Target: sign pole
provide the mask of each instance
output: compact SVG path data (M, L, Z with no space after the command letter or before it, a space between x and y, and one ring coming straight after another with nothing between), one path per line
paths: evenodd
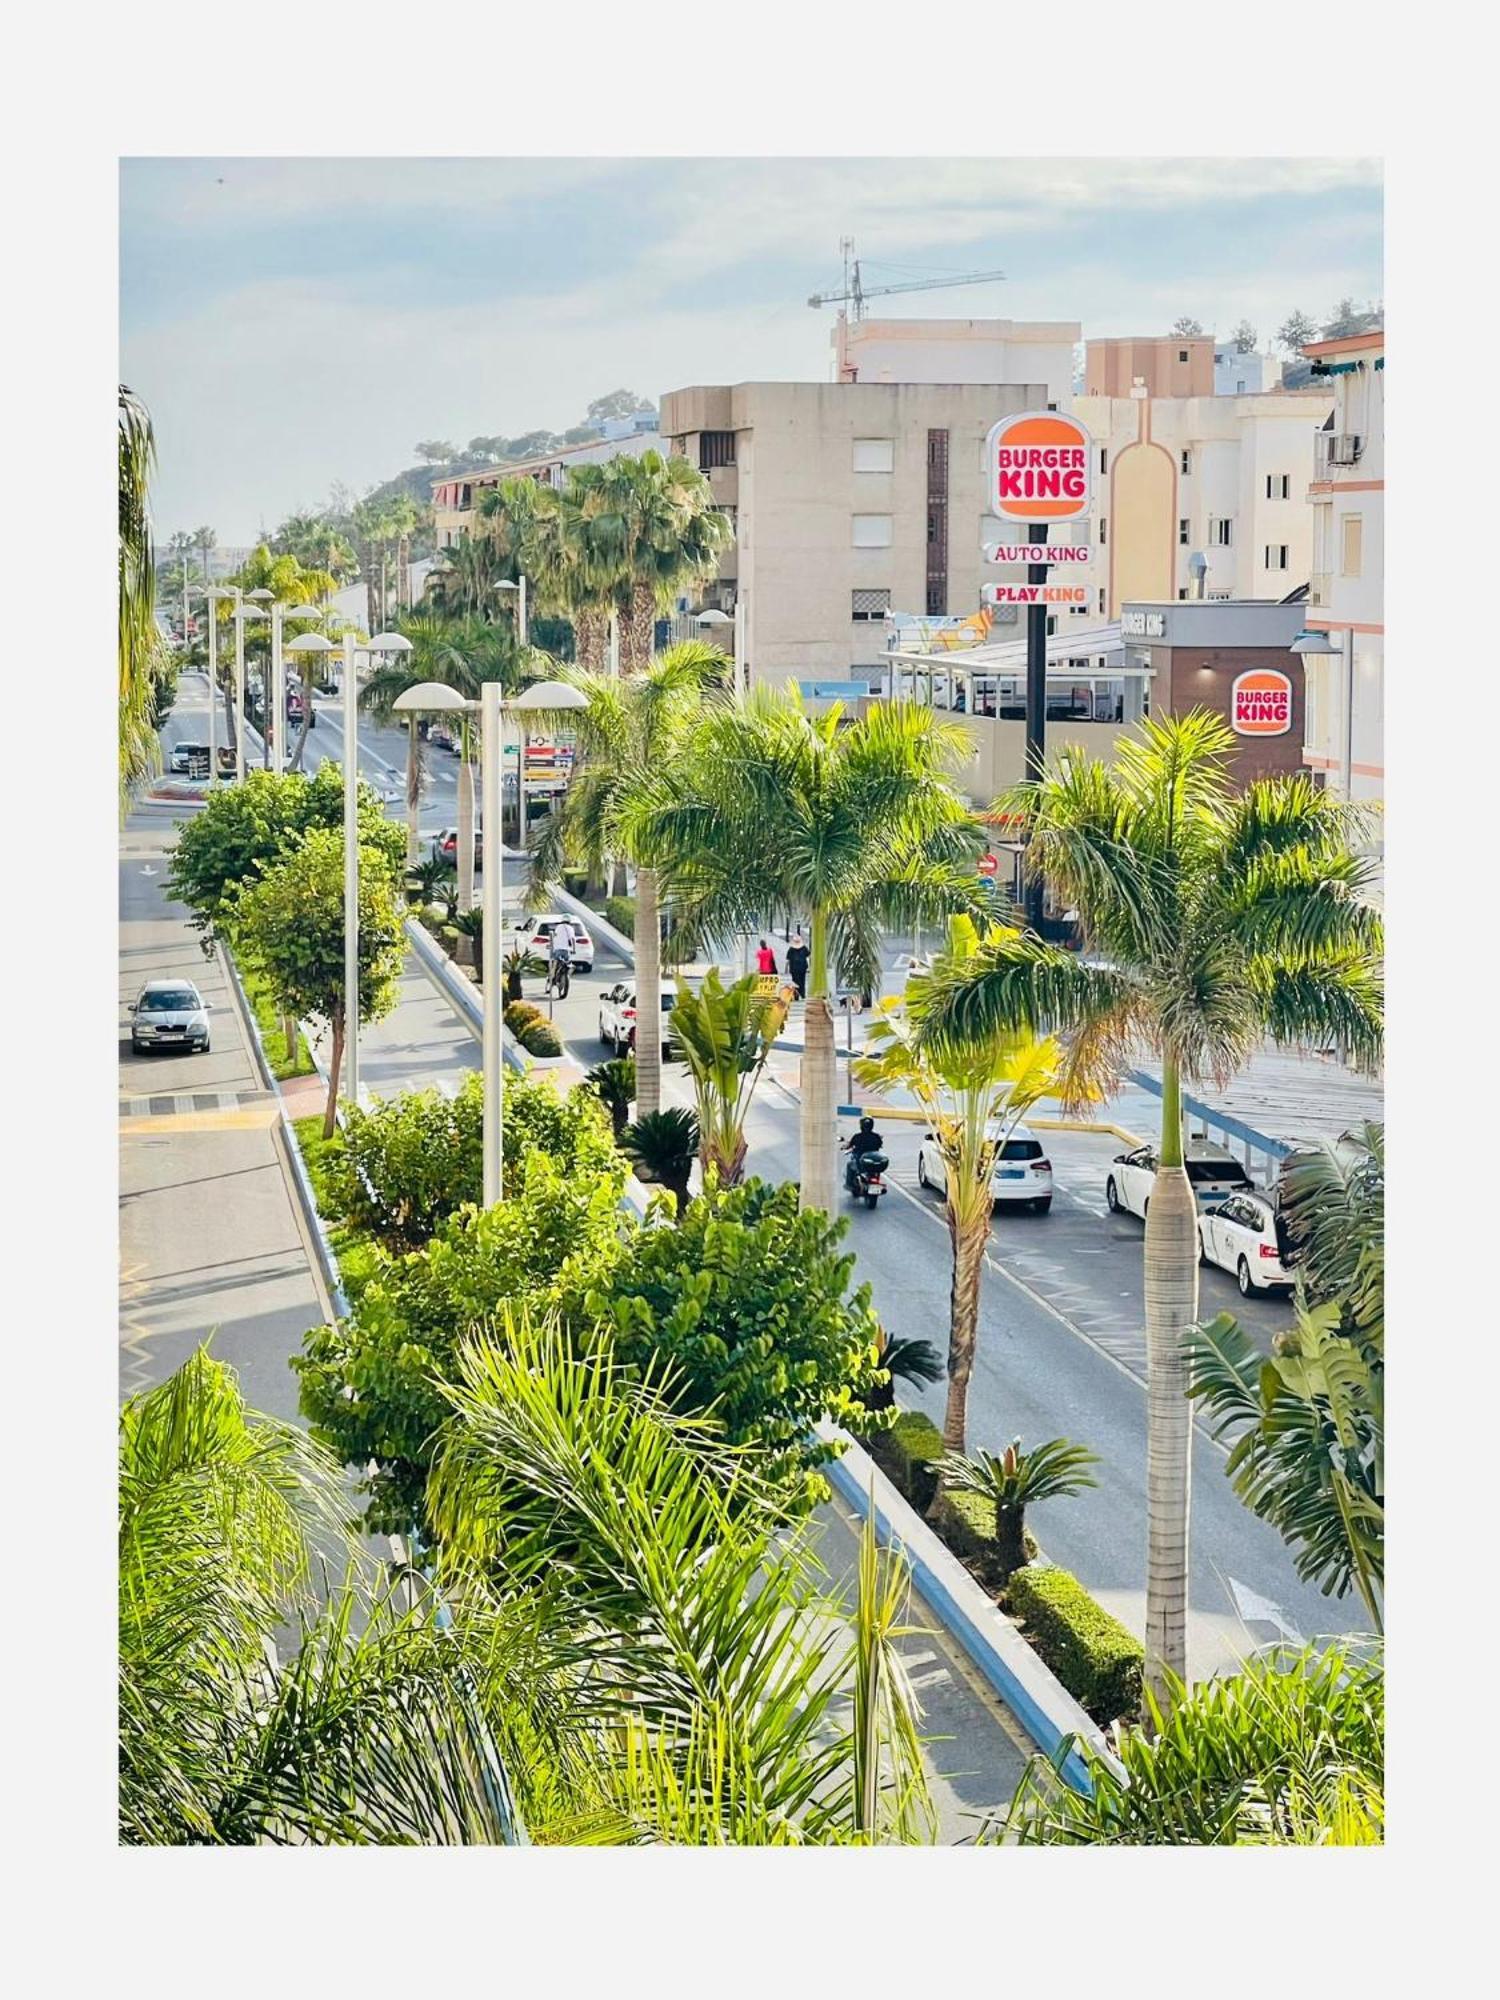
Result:
M1047 611L1045 602L1040 601L1027 604L1027 653L1025 767L1027 779L1039 780L1044 767L1046 750L1046 671ZM1027 876L1026 919L1032 930L1041 931L1045 888L1039 875L1032 871ZM1044 560L1030 562L1027 573L1028 584L1045 585L1049 567ZM1048 525L1041 522L1028 526L1028 543L1046 546Z

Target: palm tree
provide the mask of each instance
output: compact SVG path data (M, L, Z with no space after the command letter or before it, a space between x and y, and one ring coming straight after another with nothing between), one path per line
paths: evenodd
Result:
M957 1455L965 1450L967 1401L976 1348L981 1287L994 1203L993 1180L1003 1148L1028 1110L1060 1084L1065 1060L1058 1042L1021 1033L992 1033L976 1040L924 1046L919 1029L931 990L973 968L982 938L969 917L949 917L947 940L928 970L909 977L903 1002L887 1001L872 1022L867 1039L872 1052L854 1066L856 1079L877 1089L909 1090L927 1115L943 1161L945 1205L952 1249L948 1386L943 1436L946 1451ZM926 1169L919 1163L919 1177L926 1186Z
M412 654L380 654L359 692L359 705L381 726L395 721L397 713L394 705L398 697L432 675L411 665L417 656L414 641ZM405 787L407 826L406 864L409 871L421 867L419 823L420 804L427 784L426 742L415 713L406 713L408 748ZM439 875L445 871L444 864L431 862L432 873L424 883L424 900L430 900ZM410 628L416 618L408 618L404 623Z
M1068 753L998 803L1025 825L1029 863L1080 918L1089 954L1076 957L1019 932L1002 932L982 945L972 965L936 979L923 1026L932 1043L966 1046L1005 1030L1069 1035L1068 1096L1081 1078L1127 1067L1143 1044L1162 1066L1162 1137L1144 1233L1148 1357L1148 1672L1165 1704L1169 1674L1185 1673L1190 1418L1185 1337L1197 1318L1197 1208L1183 1165L1182 1092L1185 1081L1227 1082L1268 1033L1277 1043L1333 1047L1360 1063L1374 1064L1382 1047L1381 919L1368 900L1372 864L1359 853L1368 815L1297 775L1257 781L1237 794L1228 773L1234 738L1220 718L1198 711L1143 724L1140 739L1122 744L1115 765Z
M585 1074L584 1083L599 1099L609 1113L615 1142L620 1143L630 1122L630 1113L637 1091L637 1071L634 1056L627 1056L610 1060L595 1066Z
M639 1114L620 1136L620 1148L644 1173L645 1178L664 1187L673 1196L677 1218L683 1217L690 1197L691 1170L701 1151L701 1135L695 1113L676 1107Z
M680 982L672 1029L692 1078L701 1137L701 1163L706 1187L711 1173L724 1188L737 1185L742 1178L746 1146L744 1127L754 1092L786 1017L787 1004L781 997L759 993L756 975L747 975L726 989L717 967L712 967L696 992Z
M130 389L119 386L118 419L118 733L120 813L123 820L132 786L155 768L160 752L154 724L154 682L162 643L155 617L155 569L148 509L148 486L156 452L149 414Z
M698 936L715 937L755 928L767 908L807 909L811 941L802 1084L802 1207L835 1210L835 1044L831 998L834 969L857 986L879 986L879 923L960 904L973 894L972 855L977 845L969 810L947 773L968 750L962 732L911 701L885 702L847 726L838 707L812 717L795 692L756 691L744 704L710 714L695 732L692 757L655 773L623 813L625 835L635 849L655 857L682 918Z
M1100 1462L1096 1454L1063 1438L1052 1439L1023 1452L1020 1437L1015 1437L1001 1454L982 1452L973 1458L951 1453L940 1463L943 1484L978 1494L995 1506L996 1581L1002 1583L1028 1562L1024 1514L1029 1504L1052 1498L1073 1496L1098 1483L1085 1468Z
M580 759L561 803L544 821L531 859L532 884L539 891L555 878L567 856L582 856L596 871L605 856L623 853L636 864L634 944L636 957L638 1110L643 1116L659 1108L661 1084L661 943L659 866L653 844L630 834L624 821L631 802L668 766L682 758L692 742L695 724L712 709L715 692L723 689L724 654L696 640L667 650L647 671L628 682L575 670L563 676L586 696L586 707L566 712L577 741Z
M927 1339L892 1336L882 1328L876 1366L885 1378L873 1384L862 1398L870 1410L891 1409L895 1403L895 1383L899 1380L930 1385L942 1379L944 1369L937 1348Z

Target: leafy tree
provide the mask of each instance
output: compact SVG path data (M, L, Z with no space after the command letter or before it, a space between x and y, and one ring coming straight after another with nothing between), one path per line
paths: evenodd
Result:
M1308 315L1299 309L1294 309L1278 329L1275 338L1282 347L1295 354L1318 335L1317 323Z
M1174 321L1170 330L1172 335L1180 338L1199 337L1203 335L1204 329L1201 323L1193 317L1185 315Z
M155 573L148 506L148 485L156 457L150 417L134 393L122 383L118 400L118 748L120 817L123 821L132 787L159 766L160 750L153 722L154 680L163 647L156 622Z
M494 436L476 435L468 441L467 452L470 457L493 463L501 462L506 456L507 440L502 436Z
M787 1001L759 991L757 975L749 974L725 988L717 967L712 967L695 991L680 982L672 1029L693 1082L700 1133L700 1156L705 1186L712 1174L725 1188L739 1183L747 1147L743 1130L756 1086L787 1015Z
M1351 297L1343 297L1321 329L1321 337L1325 339L1343 338L1365 332L1380 324L1382 316L1379 308L1359 308Z
M1146 1722L1121 1732L1116 1751L1124 1772L1086 1745L1067 1738L1053 1758L1034 1757L1010 1810L1004 1835L1023 1844L1152 1846L1381 1844L1384 1836L1384 1683L1382 1663L1333 1648L1321 1654L1311 1649L1299 1656L1255 1659L1238 1673L1189 1687L1174 1679L1164 1706L1148 1690ZM1058 1780L1063 1761L1076 1749L1088 1767L1089 1790L1079 1792Z
M345 531L326 514L300 512L287 516L273 535L270 546L273 554L293 556L304 569L328 573L340 584L348 582L357 572L357 557Z
M620 1137L620 1148L646 1179L663 1187L673 1197L677 1220L681 1223L689 1206L691 1169L701 1150L701 1137L695 1113L676 1107L639 1114Z
M1164 1668L1180 1678L1184 1667L1190 1413L1184 1340L1198 1318L1197 1206L1183 1166L1182 1092L1185 1080L1227 1081L1268 1035L1282 1045L1330 1046L1363 1065L1377 1060L1383 1040L1382 920L1368 898L1373 865L1361 852L1369 815L1298 775L1258 781L1238 792L1229 773L1234 740L1222 718L1199 710L1142 724L1140 738L1123 744L1112 764L1065 751L1038 783L1017 785L998 802L1028 838L1027 856L1065 906L1078 909L1089 953L1075 956L1013 931L990 938L970 965L934 977L922 1031L936 1046L976 1044L1002 1031L1057 1032L1069 1038L1063 1098L1077 1100L1083 1080L1120 1073L1144 1045L1161 1063L1163 1103L1159 1164L1148 1205L1144 1249L1148 1375L1148 1670L1165 1700Z
M455 447L447 440L429 439L417 443L414 448L416 455L426 463L433 465L448 464L458 456Z
M1235 350L1242 354L1255 352L1258 336L1256 328L1247 318L1242 318L1233 329L1230 337Z
M323 1137L333 1135L346 1027L344 971L344 843L342 833L314 827L264 874L241 891L235 913L235 937L248 962L263 974L282 1012L327 1021L332 1036ZM394 1007L405 954L404 914L388 859L378 848L361 846L359 857L359 1020L380 1019Z
M764 1449L799 1491L816 1498L822 1485L804 1477L834 1453L811 1436L813 1425L826 1417L857 1431L870 1428L864 1394L875 1381L880 1334L867 1285L852 1290L855 1256L839 1249L847 1226L816 1212L799 1212L795 1188L752 1180L733 1190L706 1190L671 1229L650 1222L629 1230L622 1253L604 1276L558 1293L566 1321L582 1330L598 1323L610 1328L620 1359L643 1367L669 1365L674 1374L673 1400L681 1410L711 1411L732 1441Z
M655 404L633 391L621 388L594 399L587 406L586 416L588 425L598 427L606 421L655 410Z
M965 1450L967 1398L976 1348L981 1288L993 1208L993 1179L1003 1147L1030 1108L1058 1087L1065 1068L1058 1043L1017 1032L988 1032L975 1040L923 1045L919 1031L933 986L961 976L976 965L981 945L1002 934L992 929L984 939L967 916L949 917L947 939L929 971L910 975L903 1000L885 1001L869 1027L868 1054L855 1065L856 1079L879 1090L909 1090L926 1114L943 1159L946 1209L952 1253L947 1405L943 1432L945 1448L954 1455Z
M1047 1499L1073 1496L1098 1483L1085 1468L1100 1462L1096 1453L1059 1437L1022 1451L1020 1437L1015 1437L1001 1454L982 1452L973 1458L950 1454L942 1462L942 1479L947 1486L976 1493L994 1506L997 1581L1003 1582L1028 1561L1025 1539L1026 1506Z
M431 1239L414 1252L376 1251L373 1268L347 1318L304 1335L304 1355L294 1358L301 1406L319 1440L361 1475L359 1490L370 1496L364 1524L370 1533L409 1533L422 1526L424 1494L436 1437L448 1409L439 1383L456 1381L460 1346L494 1319L505 1303L545 1300L553 1284L595 1284L619 1252L619 1206L625 1171L606 1142L607 1161L575 1170L534 1145L526 1151L506 1199L487 1210L467 1205L443 1219Z
M831 987L834 968L858 987L879 983L879 924L964 905L976 892L971 857L978 843L969 809L948 774L967 746L961 731L912 701L881 703L868 715L847 724L838 708L812 717L795 694L757 690L744 705L710 713L696 729L692 756L655 772L622 812L623 834L632 851L651 856L686 927L701 937L720 937L755 928L767 908L807 909L811 941L802 1090L802 1202L832 1213L835 1206L835 1050Z

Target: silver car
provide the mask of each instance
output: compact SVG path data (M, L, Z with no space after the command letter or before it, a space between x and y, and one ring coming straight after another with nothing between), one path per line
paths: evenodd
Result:
M175 978L146 982L129 1011L132 1017L132 1046L136 1054L159 1048L173 1048L207 1052L211 1045L208 1005L193 982Z

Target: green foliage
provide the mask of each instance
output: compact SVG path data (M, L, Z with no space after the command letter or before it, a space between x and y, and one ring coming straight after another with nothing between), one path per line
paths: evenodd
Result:
M281 1017L265 978L249 965L241 968L241 982L255 1020L272 1074L280 1081L315 1073L316 1067L305 1039L299 1031L295 1034L293 1050L288 1051Z
M942 1379L944 1371L941 1357L933 1343L923 1338L893 1337L882 1328L878 1362L879 1376L866 1396L867 1406L873 1410L892 1408L895 1402L895 1385L898 1380L929 1385Z
M1032 1845L1371 1845L1384 1841L1384 1680L1381 1660L1359 1658L1336 1649L1253 1660L1239 1673L1189 1687L1173 1682L1173 1700L1164 1716L1148 1692L1146 1725L1122 1731L1116 1748L1125 1776L1087 1746L1067 1738L1053 1759L1035 1758L1012 1804L1005 1833ZM1091 1792L1079 1792L1058 1781L1062 1762L1078 1748L1088 1768Z
M937 1488L937 1468L944 1455L941 1432L928 1416L918 1411L905 1411L900 1414L890 1428L872 1437L869 1448L881 1467L918 1512L925 1515L932 1504Z
M1102 1725L1139 1712L1143 1689L1144 1649L1141 1643L1098 1604L1069 1572L1052 1566L1029 1566L1015 1569L1006 1588L1007 1609L1024 1622L1025 1636L1066 1688L1096 1722Z
M1030 1503L1051 1498L1073 1496L1098 1483L1086 1468L1099 1462L1096 1454L1063 1438L1052 1439L1023 1452L1017 1436L1001 1454L981 1452L972 1458L950 1453L942 1462L941 1475L946 1489L978 1496L989 1509L989 1534L994 1543L997 1579L1002 1582L1028 1559L1025 1546L1025 1510Z
M779 996L760 993L756 975L747 975L726 987L717 967L711 967L696 991L680 981L677 1004L672 1017L672 1037L681 1050L693 1084L704 1174L716 1174L724 1185L734 1185L741 1176L746 1149L744 1128L754 1091L786 1017L786 1004Z
M614 1138L618 1144L630 1120L630 1109L635 1097L637 1082L636 1062L632 1055L597 1064L587 1072L584 1081L609 1113Z
M537 1020L526 1026L518 1037L524 1050L535 1058L545 1059L559 1057L563 1052L562 1041L554 1026L548 1020Z
M509 1002L504 1008L502 1017L505 1025L518 1040L527 1027L546 1018L542 1010L533 1003L519 999Z
M341 833L315 827L278 859L268 872L245 887L236 901L234 933L243 955L264 977L279 1007L296 1014L342 1023L344 1003L344 845ZM381 1018L395 1004L396 988L404 960L403 912L396 895L395 876L379 849L361 847L359 877L359 1009L362 1022Z
M292 1361L300 1382L300 1403L317 1439L362 1476L359 1489L370 1496L364 1525L371 1533L408 1533L423 1525L423 1497L437 1432L448 1410L438 1382L455 1379L459 1348L470 1334L491 1322L503 1303L545 1298L554 1280L570 1289L597 1282L619 1251L619 1202L625 1175L606 1142L610 1165L584 1170L550 1158L540 1148L530 1147L504 1201L487 1210L467 1206L447 1218L424 1248L398 1256L376 1252L373 1273L347 1319L308 1332L303 1355Z
M635 921L635 898L616 894L606 898L604 905L604 916L613 927L627 937L633 940Z
M621 1136L620 1145L642 1180L658 1183L673 1195L679 1221L688 1205L691 1170L699 1155L701 1136L695 1113L675 1107L646 1114L629 1125Z
M857 1432L870 1427L862 1397L875 1371L879 1331L866 1285L851 1291L855 1258L838 1250L846 1228L817 1211L799 1213L795 1188L753 1180L736 1189L709 1191L688 1207L675 1230L649 1223L632 1229L608 1279L565 1301L568 1317L577 1326L599 1321L611 1328L621 1358L644 1366L658 1359L678 1371L673 1395L679 1409L712 1410L732 1441L757 1444L795 1481L829 1457L832 1449L809 1438L813 1424L825 1416Z

